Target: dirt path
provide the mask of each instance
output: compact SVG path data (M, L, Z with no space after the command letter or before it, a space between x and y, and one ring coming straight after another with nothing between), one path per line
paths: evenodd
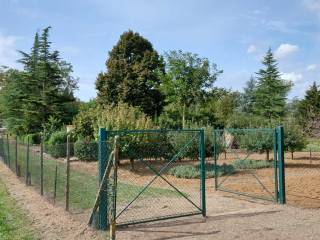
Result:
M156 240L169 240L173 239L190 240L194 239L207 240L232 240L237 239L244 240L316 240L320 239L320 230L319 226L320 218L320 210L302 209L278 205L266 202L247 201L249 199L235 199L233 194L232 197L215 193L208 196L207 205L207 218L200 217L189 217L185 219L178 219L168 222L147 224L120 229L117 232L117 239L126 240L137 240L141 239Z
M72 239L98 239L104 239L103 234L90 228L86 225L86 221L80 222L76 221L72 216L59 207L54 206L48 202L31 188L26 186L19 180L15 176L1 161L0 163L0 178L5 184L11 196L17 200L17 204L24 209L26 209L28 215L32 220L32 225L40 234L39 239L53 240Z

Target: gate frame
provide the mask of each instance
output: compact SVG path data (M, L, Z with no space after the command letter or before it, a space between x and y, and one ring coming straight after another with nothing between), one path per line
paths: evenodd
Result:
M205 154L205 136L204 129L182 129L178 130L164 129L158 129L136 130L120 130L116 131L112 130L107 130L104 128L99 128L99 145L98 160L99 184L101 183L104 173L106 169L108 159L109 151L107 142L108 142L110 136L123 135L123 133L128 134L158 133L165 132L199 132L199 151L200 173L200 204L201 212L194 214L182 214L178 216L168 216L152 220L142 220L131 224L136 224L170 219L175 218L201 214L204 217L206 217L206 190L205 183L206 185ZM110 225L107 218L108 214L107 209L108 201L107 192L103 192L100 198L98 215L99 223L95 226L101 230L106 230ZM123 225L129 225L128 223Z
M275 194L274 196L275 202L282 204L286 204L285 180L285 167L284 144L284 130L283 126L279 126L273 129L273 136L274 154L274 158L273 162L275 183L274 184ZM216 134L217 130L219 131L224 130L241 130L245 131L260 130L266 130L266 128L255 128L257 129L250 128L246 128L232 129L224 128L226 129L213 129L213 152L215 167L215 176L217 176L218 170L217 166L218 157L217 152L218 154L217 147L217 138ZM218 190L253 198L267 200L272 201L269 199L235 191L223 189L219 189L218 182L218 178L216 177L214 179L214 185L216 192ZM273 128L269 128L270 132Z

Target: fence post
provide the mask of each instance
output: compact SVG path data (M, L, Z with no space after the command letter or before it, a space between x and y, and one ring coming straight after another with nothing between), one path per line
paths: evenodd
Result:
M40 152L40 189L41 195L45 194L43 192L43 172L44 168L43 164L44 150L44 137L45 136L41 135L41 139Z
M53 195L54 201L54 205L56 201L57 186L58 171L58 165L57 165L58 163L56 162L55 170L54 181L54 197Z
M214 140L213 142L214 146L213 145L214 157L214 165L215 177L214 175L215 189L217 192L218 188L218 173L217 158L217 143L216 132L217 131L213 130L214 132L213 136Z
M107 145L107 133L105 128L100 128L99 131L99 184L100 184L104 174L106 168L108 152ZM101 196L99 206L99 229L102 230L106 230L108 225L107 218L107 208L108 202L107 194L109 194L105 191L104 190Z
M200 147L200 155L201 181L201 204L202 214L204 218L206 215L206 186L205 188L206 178L205 153L205 140L204 129L201 129L200 132Z
M279 126L278 129L278 153L279 171L279 203L284 204L286 203L285 181L285 171L284 152L284 130L283 126Z
M10 161L10 149L9 138L9 134L7 134L7 145L8 159L7 157L8 161L7 163L9 168L10 168L10 164L11 166Z
M29 178L29 145L30 145L29 141L29 137L28 135L27 142L27 148L26 163L26 174L25 178L26 182L26 185L28 185L29 181L28 182Z
M115 240L116 238L116 212L117 186L117 170L119 159L119 147L120 149L119 142L119 136L115 136L115 140L114 142L115 146L114 151L114 155L113 164L114 170L113 189L113 204L112 217L110 225L110 238L111 240Z
M279 197L278 180L278 160L277 153L278 155L277 148L278 150L278 145L277 138L278 140L277 133L277 129L275 128L273 132L273 140L274 144L273 148L274 152L274 171L275 189L275 202L278 202Z
M65 204L66 211L69 211L69 197L70 181L70 137L68 134L67 139L67 160L66 177L66 206Z
M18 138L16 135L15 140L15 168L16 174L18 177Z

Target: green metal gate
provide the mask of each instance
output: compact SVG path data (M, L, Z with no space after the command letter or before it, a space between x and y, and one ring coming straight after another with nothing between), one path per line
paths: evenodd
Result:
M102 179L107 163L107 157L113 149L114 138L117 137L119 144L119 160L117 170L115 188L107 189L101 196L99 210L100 228L105 230L108 226L108 206L114 206L116 226L120 226L195 215L206 215L205 186L205 155L204 130L140 130L108 131L100 129L99 165L100 179ZM199 179L185 179L174 177L173 172L185 167L188 165L194 165L199 173ZM114 189L115 193L110 193L110 189ZM115 202L110 205L110 199ZM107 197L113 195L116 197L110 198Z
M273 201L281 203L285 203L284 162L284 138L283 127L274 128L256 129L216 129L213 136L214 144L215 178L215 189L226 192L250 197Z

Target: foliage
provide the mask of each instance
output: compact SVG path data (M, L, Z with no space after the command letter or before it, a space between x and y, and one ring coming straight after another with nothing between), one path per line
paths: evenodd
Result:
M173 105L179 109L179 113L181 117L182 127L184 128L186 124L186 116L188 108L193 104L198 103L202 101L206 92L211 89L218 76L222 71L218 70L216 64L210 64L209 60L205 58L200 58L197 54L193 54L189 52L184 52L180 51L172 51L165 54L166 68L166 74L162 74L162 80L161 89L166 98L166 102L169 106Z
M256 82L255 78L252 75L250 79L246 84L246 85L244 89L244 93L242 94L241 103L241 111L245 113L253 113L253 109L255 101Z
M56 158L65 157L67 156L67 137L68 135L66 131L61 130L61 131L54 132L50 137L45 147L45 151L47 151L51 156ZM72 144L70 144L70 156L72 156L74 152ZM70 139L70 143L72 140L73 139Z
M182 178L191 179L200 178L200 165L193 165L187 164L189 165L182 165L176 166L172 168L168 171L168 174L172 175L178 178ZM224 164L222 165L217 165L217 168L218 176L229 175L233 174L235 171L234 167L232 165ZM206 163L206 178L214 178L215 176L215 165L211 163Z
M267 160L269 160L269 152L273 149L274 145L273 135L273 131L269 130L265 131L264 130L254 129L254 130L246 132L247 131L236 133L232 133L235 137L237 143L241 149L245 149L248 153L252 152L256 152L261 153L266 152L267 154Z
M159 73L164 71L163 62L159 55L154 49L152 45L149 41L133 31L127 31L122 34L118 42L109 53L109 57L106 63L107 72L99 74L96 83L96 87L98 91L97 102L103 105L115 105L119 102L123 102L133 106L140 107L145 114L152 116L160 114L163 104L163 97L158 89L160 84Z
M84 139L88 141L91 140L95 139L95 133L97 133L97 129L96 128L98 127L97 122L99 108L98 108L94 105L84 105L80 107L80 111L79 112L75 117L73 121L73 124L75 128L74 133L78 139Z
M30 53L19 51L22 57L19 62L23 64L23 71L10 70L1 89L1 96L0 103L3 117L8 128L12 132L18 134L35 133L41 131L45 122L52 116L60 120L61 124L70 122L73 116L77 111L77 107L73 93L77 86L77 80L71 76L72 70L72 65L60 59L59 52L51 50L51 43L49 40L49 27L43 30L40 36L36 33Z
M236 159L232 164L235 168L236 169L256 169L267 168L272 167L272 162L264 160L260 160L244 159Z
M145 114L138 108L130 106L124 103L120 103L116 106L106 106L100 110L98 108L97 126L105 128L109 130L142 129L151 129L155 128L155 127L150 117Z
M285 122L284 129L285 133L284 134L285 150L290 152L292 153L296 151L300 151L304 149L306 147L307 143L307 141L303 131L301 127L295 123L287 122L286 124Z
M300 115L300 121L306 133L312 136L316 136L316 137L320 136L320 90L318 85L317 85L315 81L313 84L306 92L304 99L302 99L298 107Z
M286 98L289 91L291 87L291 83L285 81L281 79L276 60L274 58L273 54L270 49L269 49L262 62L265 67L264 69L260 69L257 73L257 78L256 89L254 95L254 100L253 109L256 114L260 116L265 117L268 119L278 119L284 116L284 111L286 102Z
M74 154L79 160L86 161L97 161L98 159L98 143L96 142L80 141L78 140L74 145Z

